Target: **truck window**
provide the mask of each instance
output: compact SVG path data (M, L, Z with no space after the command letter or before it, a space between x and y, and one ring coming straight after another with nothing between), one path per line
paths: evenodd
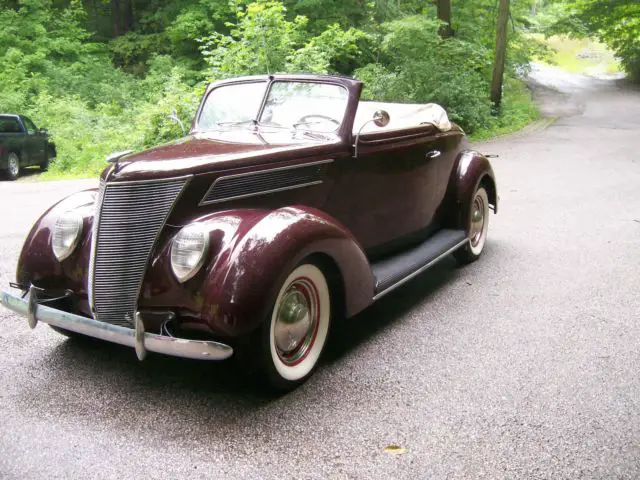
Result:
M22 133L22 129L18 121L15 117L0 117L0 133Z
M36 134L37 130L37 128L33 122L29 119L26 117L22 117L24 126L29 134L32 135Z

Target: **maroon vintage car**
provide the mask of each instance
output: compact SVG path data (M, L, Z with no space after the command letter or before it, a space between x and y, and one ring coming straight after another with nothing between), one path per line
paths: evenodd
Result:
M257 368L270 385L286 391L310 377L323 351L331 322L354 315L452 252L461 264L479 258L487 236L489 209L497 210L498 199L493 171L486 157L471 149L461 128L450 123L444 110L436 104L410 105L359 101L362 83L346 77L309 75L275 75L239 78L214 83L207 89L188 136L172 143L135 154L115 154L101 176L100 188L73 194L46 211L29 233L19 259L15 287L23 294L2 292L2 304L27 318L31 328L40 320L66 335L86 335L133 347L141 360L148 351L204 360L222 360L235 354Z

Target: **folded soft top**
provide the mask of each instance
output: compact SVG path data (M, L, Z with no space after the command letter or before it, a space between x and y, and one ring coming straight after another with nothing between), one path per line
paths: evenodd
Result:
M357 110L353 127L354 136L362 127L364 123L373 118L374 113L378 110L384 110L390 115L390 121L386 127L378 127L372 122L368 123L362 130L361 133L369 133L377 131L403 129L418 126L424 124L432 124L442 131L449 131L452 127L446 112L443 107L435 103L423 104L408 104L365 101L360 101Z

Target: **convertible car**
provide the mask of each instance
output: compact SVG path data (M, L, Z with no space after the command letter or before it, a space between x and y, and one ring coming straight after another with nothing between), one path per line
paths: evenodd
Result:
M490 210L497 211L498 199L494 174L486 157L471 149L462 129L449 121L445 110L436 104L416 105L360 101L362 82L346 77L311 75L271 75L236 78L211 84L204 95L188 136L172 143L136 153L124 152L112 155L101 176L99 188L72 194L46 211L29 232L18 261L15 289L1 294L2 304L25 317L32 328L43 321L62 334L94 337L134 348L141 360L148 351L202 360L222 360L234 355L275 389L288 390L307 380L317 366L332 322L355 315L451 253L462 264L480 257L487 237Z

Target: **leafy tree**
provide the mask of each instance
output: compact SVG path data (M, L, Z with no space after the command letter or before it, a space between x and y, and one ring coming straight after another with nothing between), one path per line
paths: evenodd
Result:
M593 35L609 46L620 59L622 65L633 80L640 83L640 2L636 0L565 0L558 4L562 7L557 21L548 29L546 33L567 33L578 36Z
M488 94L488 73L491 69L491 53L488 49L457 38L442 39L439 35L440 21L423 16L411 16L403 19L383 24L382 28L385 33L381 43L380 62L356 70L355 74L365 82L364 97L373 99L414 103L437 102L447 109L451 118L470 131L489 126L491 109Z
M0 110L28 114L41 126L49 129L58 147L58 158L51 172L93 173L103 168L105 154L128 148L143 148L182 136L182 129L168 118L174 112L188 126L207 79L271 72L317 72L355 75L366 81L365 98L421 103L435 101L446 107L451 117L470 132L508 128L510 124L521 125L536 114L518 76L538 47L528 38L532 0L512 0L504 83L505 96L499 118L490 116L489 86L495 41L496 0L235 0L0 0ZM581 32L609 31L586 13L594 0L561 0L563 17ZM618 50L632 60L633 24L624 17L635 13L631 0L604 0L619 17L617 34L626 41ZM441 39L443 9L451 4L450 24L456 36Z
M267 72L298 72L302 71L322 73L344 71L352 67L360 53L358 42L363 41L368 37L365 33L353 28L343 31L338 24L331 25L317 37L308 38L307 26L308 18L299 15L288 21L286 15L286 8L281 2L270 0L262 0L246 5L246 9L236 11L236 24L229 24L232 28L229 36L217 33L201 39L203 56L212 69L212 78L223 78L235 75L259 74Z

